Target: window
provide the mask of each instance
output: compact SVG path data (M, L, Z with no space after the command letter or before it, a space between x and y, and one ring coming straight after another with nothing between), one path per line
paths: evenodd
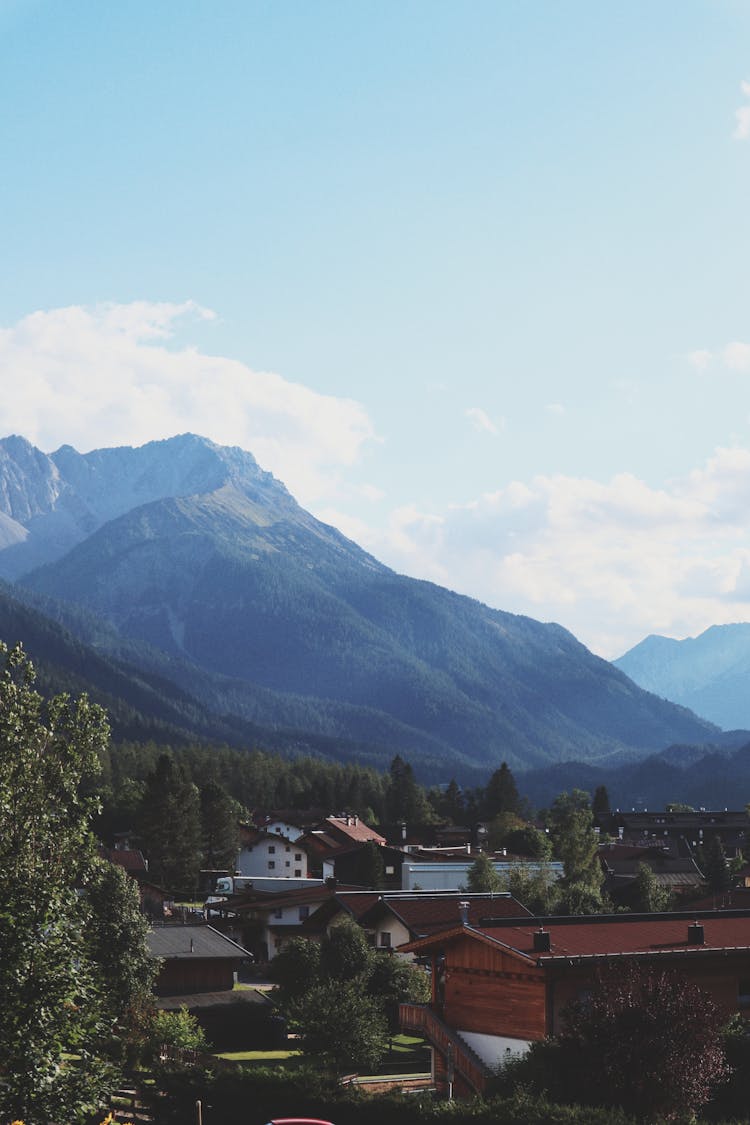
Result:
M299 906L299 920L302 921L309 917L310 910L309 906Z
M283 918L283 909L281 908L277 908L274 912L274 918L279 919Z
M299 878L301 878L301 869L295 869L294 872L294 877Z
M391 948L391 932L384 931L380 933L379 941L381 948Z
M395 867L392 865L385 865L385 874L388 876L393 876L395 873Z
M285 852L288 853L290 852L290 847L288 846L285 847Z
M275 845L270 845L268 848L268 854L275 854L276 848L275 850Z
M275 869L275 861L269 859L268 864L268 869L271 870Z
M285 862L285 867L288 868L290 867L290 861L288 860L286 861Z
M301 853L297 852L296 854L295 852L294 858L296 862L300 862L302 858L302 857Z

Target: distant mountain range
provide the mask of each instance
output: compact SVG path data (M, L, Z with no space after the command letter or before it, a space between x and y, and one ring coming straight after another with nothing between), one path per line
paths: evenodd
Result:
M119 701L134 723L156 723L182 735L309 750L384 767L397 752L409 758L422 780L480 779L503 759L518 770L574 759L602 765L637 759L675 743L710 744L717 736L716 726L641 689L622 672L592 654L562 627L498 611L438 586L398 575L300 507L284 487L242 450L224 448L190 434L135 448L105 449L81 455L67 445L48 456L19 436L0 440L0 574L8 583L0 600L0 634L8 641L30 637L33 611L41 660L55 652L57 677L70 674L70 645L78 653L80 679L99 676L100 691Z
M688 708L725 729L750 728L750 623L739 623L711 627L697 637L680 641L656 635L649 636L613 663L641 687Z

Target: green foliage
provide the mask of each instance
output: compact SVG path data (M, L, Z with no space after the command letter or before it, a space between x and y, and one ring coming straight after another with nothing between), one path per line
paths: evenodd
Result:
M320 970L322 979L344 982L366 977L369 973L373 951L369 945L363 930L353 921L346 919L334 924L321 943L320 952Z
M704 875L710 889L717 894L727 891L731 885L731 874L723 845L720 836L714 835L704 849L705 858Z
M110 1073L99 1057L111 1009L101 991L101 979L86 943L88 905L76 892L94 867L94 848L88 825L94 809L91 800L81 795L82 782L98 768L98 756L109 733L103 712L84 698L74 701L60 695L45 704L33 687L34 669L19 646L11 651L0 645L4 666L0 672L0 980L0 1119L22 1118L28 1125L46 1125L48 1121L75 1120L98 1103ZM66 1054L79 1056L80 1064L63 1061Z
M512 867L508 877L507 888L515 899L536 915L550 915L556 913L560 896L560 889L556 875L548 863L543 861L535 864L517 864Z
M157 1010L153 1012L149 1023L148 1044L151 1061L158 1064L160 1051L163 1047L172 1048L178 1051L195 1051L202 1052L207 1050L206 1036L196 1017L189 1012L187 1008L183 1007L176 1011ZM179 1060L166 1059L164 1065L168 1069L181 1069Z
M132 1058L139 1050L136 1034L151 1006L151 990L158 972L158 963L149 955L146 938L149 924L140 909L140 900L137 885L120 866L101 860L95 864L91 877L86 884L89 913L85 936L90 955L98 969L103 1010L111 1029L112 1049Z
M357 866L352 881L363 888L382 889L385 885L385 866L381 846L372 840L368 840L362 847L358 857Z
M652 869L646 863L639 863L635 883L635 895L632 904L633 910L637 912L657 912L670 910L673 904L673 896L669 888L660 885Z
M513 775L507 763L503 761L500 767L493 772L484 790L484 798L482 808L482 815L487 819L491 819L502 813L521 814L521 801Z
M543 861L550 860L552 856L552 846L547 834L537 829L532 825L526 825L521 828L512 831L506 836L504 844L511 854L525 856Z
M550 811L554 852L563 863L563 878L561 882L561 900L558 907L563 913L576 914L595 913L603 908L603 902L601 889L604 877L598 857L598 839L593 827L593 815L589 806L588 793L575 789L570 793L562 793L556 799Z
M382 1004L362 991L360 983L353 979L328 979L310 988L296 1004L292 1014L300 1036L300 1044L304 1052L318 1057L326 1069L338 1073L350 1071L363 1071L367 1073L375 1069L386 1052L388 1044L388 1027Z
M198 790L180 763L168 754L161 754L154 770L147 776L143 801L141 806L139 827L150 864L150 873L157 883L169 890L183 894L193 892L197 885L202 853L200 803Z
M321 967L320 943L300 937L296 937L285 942L281 950L270 964L269 973L270 978L277 986L277 999L281 1007L286 1010L296 1001L301 998L308 989L320 981Z
M210 779L200 787L200 807L202 834L202 866L211 870L223 869L234 870L239 849L239 822L242 818L242 808L217 781Z
M361 928L351 920L344 920L332 927L320 944L300 938L289 940L271 964L271 977L278 985L276 999L301 1036L305 1050L321 1057L325 1066L339 1071L369 1069L386 1050L388 1029L396 1030L398 1004L405 1001L423 1002L428 998L429 984L423 970L370 947ZM337 1008L336 997L342 1002Z
M611 812L608 792L606 786L602 784L597 787L594 794L592 802L592 811L596 820L600 817L608 815Z
M503 882L488 854L480 853L468 870L466 890L475 893L500 891L503 887Z

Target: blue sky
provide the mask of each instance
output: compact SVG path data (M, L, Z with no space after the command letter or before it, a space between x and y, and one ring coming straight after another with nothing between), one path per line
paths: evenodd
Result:
M0 432L21 432L44 448L136 443L188 429L250 449L312 509L401 571L435 580L502 608L560 622L602 655L616 656L651 631L684 637L717 622L750 619L750 0L670 0L645 2L306 2L111 3L0 0L0 247Z

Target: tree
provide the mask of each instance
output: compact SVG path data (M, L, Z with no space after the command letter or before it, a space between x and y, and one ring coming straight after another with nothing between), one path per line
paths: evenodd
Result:
M506 762L502 762L501 766L492 774L484 791L483 814L484 818L492 818L501 813L512 813L518 815L521 811L521 801L512 772Z
M196 889L202 854L202 841L199 794L197 788L190 780L183 766L168 754L161 754L155 768L147 777L141 811L140 829L150 864L150 872L156 880L168 889L183 893L191 893Z
M399 1004L408 1002L425 1004L430 1001L431 991L430 979L424 971L415 965L403 959L379 951L373 953L370 973L367 985L368 994L381 1005L386 1016L391 1033L395 1033L399 1026Z
M552 847L547 834L538 830L532 825L527 825L521 828L512 831L506 836L505 845L510 853L546 861L552 858Z
M639 863L635 882L634 897L632 905L634 910L638 912L657 912L670 910L672 905L672 894L669 888L660 885L652 869L646 863Z
M210 870L235 870L239 848L239 822L241 818L240 806L216 780L208 780L200 790L200 807L202 831L203 865Z
M292 1017L298 1031L300 1045L305 1054L316 1055L327 1070L339 1074L351 1071L371 1071L379 1064L388 1048L388 1026L381 1004L374 998L363 992L360 983L355 980L342 981L328 980L313 986L293 1007Z
M536 915L550 915L556 913L560 891L555 873L549 863L542 862L533 864L516 864L511 868L508 878L508 889L514 898Z
M93 961L98 968L104 1012L111 1031L112 1048L132 1058L138 1054L141 1045L136 1037L150 1014L153 986L158 970L158 963L150 956L147 944L148 923L140 908L140 898L136 883L122 868L102 859L95 866L86 887L90 918L86 927L86 942Z
M572 1093L586 1101L623 1108L641 1118L651 1120L656 1116L674 1118L693 1113L708 1100L714 1087L728 1075L721 1035L724 1018L709 995L684 977L621 963L601 975L587 1000L574 1003L566 1011L566 1027L560 1039L569 1073L578 1075L580 1089Z
M600 817L607 816L611 813L609 797L607 789L605 785L601 785L596 788L592 803L592 810L595 820L599 820Z
M705 848L704 876L712 892L716 894L720 894L728 890L731 885L731 876L727 859L721 839L718 835L714 835Z
M311 987L320 982L320 943L300 937L295 937L285 943L271 963L269 973L271 980L277 984L277 998L281 1007L285 1009L301 998Z
M90 827L95 801L82 795L83 782L97 774L99 755L107 741L108 729L104 713L84 696L75 701L61 694L45 702L34 689L35 670L19 645L10 651L0 643L0 789L0 1024L0 1120L22 1119L29 1125L74 1119L97 1106L112 1074L99 1056L110 1012L85 935L90 910L84 897L76 893L93 870L95 853Z
M373 889L382 889L385 884L385 865L383 859L382 847L373 840L368 840L363 844L357 857L356 868L353 881L360 886Z
M320 944L320 967L321 977L326 980L345 982L369 977L373 952L367 941L364 931L352 919L343 919L331 928Z
M489 856L481 852L469 869L467 875L467 891L477 893L496 892L502 890L503 884L502 880Z
M593 815L589 806L588 794L575 788L570 794L562 793L555 801L550 812L554 850L563 864L560 907L563 912L573 914L594 913L602 909L603 902L601 889L604 877L598 857L598 839L593 827Z

